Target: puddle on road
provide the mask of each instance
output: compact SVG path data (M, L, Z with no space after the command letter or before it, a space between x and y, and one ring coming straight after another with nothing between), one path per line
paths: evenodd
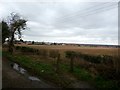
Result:
M38 79L38 78L33 76L29 76L28 78L33 81L40 81L40 79Z
M17 63L14 63L12 66L14 70L18 71L22 74L25 74L26 72L26 70L18 65Z
M34 76L30 76L27 72L27 70L26 70L16 63L12 63L14 64L11 64L12 68L20 73L24 75L27 75L28 79L34 81L40 81L40 79Z
M20 67L20 72L21 74L25 74L26 72L26 70L24 68Z
M16 70L19 71L19 65L15 63L12 65L14 67L12 68Z

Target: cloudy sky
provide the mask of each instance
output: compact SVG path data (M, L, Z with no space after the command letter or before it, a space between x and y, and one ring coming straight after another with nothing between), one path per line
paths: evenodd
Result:
M73 1L67 2L63 0L59 2L53 0L47 1L49 0L29 1L18 1L20 2L12 1L11 0L5 1L3 0L0 4L0 16L1 18L5 18L10 15L11 12L15 12L20 14L22 16L28 20L27 25L28 28L24 31L22 32L23 34L22 36L23 40L28 40L32 41L32 40L36 41L55 42L71 43L90 44L109 44L114 45L118 44L118 3L116 2L111 2L111 0L108 1L110 2L97 2L99 1L93 2L87 2L89 1L83 2L79 1L75 2Z

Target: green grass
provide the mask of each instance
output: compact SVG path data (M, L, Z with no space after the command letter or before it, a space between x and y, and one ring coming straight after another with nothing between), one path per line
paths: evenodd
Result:
M19 64L23 67L27 69L29 72L34 74L41 78L41 77L58 85L64 87L65 87L70 83L69 79L68 82L65 78L64 80L61 74L57 74L54 70L54 66L53 68L52 64L43 63L39 62L35 62L37 61L31 59L30 57L22 55L16 55L14 56L7 52L4 52L3 55L9 59L11 61L15 62ZM43 72L41 71L44 70Z
M102 76L98 76L94 79L95 85L98 89L105 88L110 88L114 90L116 90L120 89L120 88L117 81L111 80L106 80L101 77Z
M92 77L89 72L88 73L85 69L74 67L74 72L73 73L79 80L83 80L88 81L92 79Z
M95 86L95 88L99 89L104 88L108 88L117 89L115 90L120 89L119 85L120 81L119 82L111 80L106 80L102 77L98 75L95 75L97 76L93 78L89 72L82 68L77 66L74 66L74 72L70 72L79 80L86 81L90 83L92 83L90 84ZM62 64L61 67L62 71L65 72L69 72L69 67L71 67L67 64Z
M50 64L46 63L42 63L38 61L32 60L29 56L23 55L11 55L11 54L7 52L3 52L3 56L7 57L10 60L19 64L28 70L29 72L34 74L38 76L39 77L41 77L58 85L62 87L67 87L67 85L71 83L71 80L68 79L64 77L65 76L61 73L56 73L54 70L53 64L49 63ZM108 80L103 79L101 76L96 76L94 79L89 72L82 68L75 66L74 67L74 72L69 72L70 66L69 68L69 64L65 64L61 63L60 66L60 71L64 73L68 73L68 72L70 73L79 80L81 80L94 83L95 87L99 89L102 88L113 88L118 89L119 87L116 81ZM44 72L41 71L44 70Z
M74 66L74 71L72 72L71 73L80 80L84 80L87 81L92 79L92 77L90 73L84 69L83 68ZM66 72L70 72L70 66L67 64L61 64L60 67L61 67L61 71Z

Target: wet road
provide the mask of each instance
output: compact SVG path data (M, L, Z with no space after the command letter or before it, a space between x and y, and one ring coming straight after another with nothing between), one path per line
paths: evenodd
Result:
M39 81L32 81L28 79L28 78L14 70L10 65L10 63L7 59L3 58L2 65L3 66L2 69L3 69L2 74L2 88L56 88L50 84L47 83L42 81L38 82Z

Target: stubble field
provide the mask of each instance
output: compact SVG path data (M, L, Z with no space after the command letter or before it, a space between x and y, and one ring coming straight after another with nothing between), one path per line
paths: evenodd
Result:
M33 48L38 49L54 50L57 50L61 52L64 52L70 50L68 51L73 51L80 52L85 54L96 55L108 55L113 56L118 54L118 48L106 47L96 47L82 46L81 47L79 46L65 45L18 45L20 46L24 46Z

